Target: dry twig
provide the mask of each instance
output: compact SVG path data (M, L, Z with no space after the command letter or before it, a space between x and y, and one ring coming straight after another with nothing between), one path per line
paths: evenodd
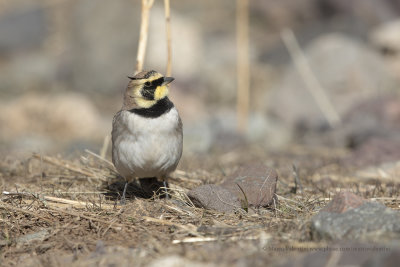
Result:
M164 225L174 226L188 232L193 235L196 236L200 236L202 235L197 232L197 228L194 225L190 224L183 225L178 223L173 222L166 220L143 216L143 220L144 219L149 222L152 222Z
M103 145L100 151L100 157L104 159L105 159L109 144L110 139L110 135L106 135L103 142Z
M48 196L44 196L43 198L44 200L59 203L64 204L64 206L67 205L72 206L76 208L86 208L89 206L95 206L94 204L90 204L87 202L76 201L62 198ZM101 204L101 209L113 210L115 209L115 205ZM96 206L100 208L100 205L98 205Z
M137 73L143 70L143 67L146 50L147 43L148 33L149 18L150 10L154 2L154 0L142 0L141 21L140 34L137 55L136 73Z
M168 0L164 0L165 12L166 26L167 46L167 61L166 76L171 76L172 72L172 47L171 30L170 11L170 1Z
M307 61L307 60L298 43L292 30L286 29L281 32L281 37L291 56L294 62L295 66L303 79L305 83L307 88L311 94L331 127L333 127L341 123L341 120L339 115L319 82L312 71L310 66Z
M94 177L95 176L92 172L85 170L82 169L77 166L65 162L52 157L44 156L35 153L34 152L33 157L39 159L56 166L62 167L68 170L85 175L90 177Z
M61 167L70 171L78 173L86 176L91 178L95 178L105 182L108 178L105 174L100 171L93 171L93 169L86 168L77 166L74 164L70 162L68 162L64 160L60 160L56 158L47 156L43 156L39 154L34 153L32 157L42 161L56 166Z
M103 161L112 167L113 170L115 170L113 163L106 159L102 156L95 153L87 149L85 149L85 152L97 158L98 159Z
M128 225L120 224L113 222L111 223L113 224L111 227L110 222L111 221L108 221L101 219L89 216L79 213L71 211L64 210L52 207L50 210L53 211L66 214L72 216L80 218L83 218L87 220L99 222L103 224L105 224L109 227L115 228L117 230L121 230L122 227L129 227Z
M172 242L173 244L188 243L208 242L217 241L222 241L220 240L235 242L241 240L255 240L264 239L268 240L272 237L268 234L264 234L264 236L233 236L226 238L222 238L218 236L212 237L191 237L180 240L173 240Z
M52 221L48 219L43 217L36 213L31 211L16 207L3 202L0 202L0 208L2 208L6 210L15 210L13 211L24 213L32 216L42 220L50 224L54 223Z

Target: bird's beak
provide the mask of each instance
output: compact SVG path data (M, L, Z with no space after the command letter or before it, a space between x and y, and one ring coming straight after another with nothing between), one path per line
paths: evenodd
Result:
M164 81L163 81L162 85L166 85L172 82L174 79L173 77L164 77Z

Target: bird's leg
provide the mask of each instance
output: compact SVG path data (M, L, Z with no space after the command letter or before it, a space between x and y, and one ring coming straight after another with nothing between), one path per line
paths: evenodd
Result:
M170 199L169 198L168 189L167 191L168 185L167 178L165 175L163 178L163 182L165 194L166 199Z
M127 183L125 183L123 192L120 204L123 205L127 204L126 203L126 192L128 184L128 181L125 182Z

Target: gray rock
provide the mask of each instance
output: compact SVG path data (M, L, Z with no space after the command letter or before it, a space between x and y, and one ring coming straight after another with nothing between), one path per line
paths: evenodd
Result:
M322 35L313 41L306 47L305 52L306 56L311 68L340 117L355 105L364 99L368 99L375 95L384 91L395 90L397 82L390 73L383 58L375 51L361 42L341 34L334 33ZM292 126L295 126L302 123L308 127L318 127L326 121L316 102L305 85L303 80L294 66L290 64L282 80L267 94L266 99L270 111L274 113L286 123ZM285 107L284 112L282 112L282 107Z
M228 190L220 186L212 184L206 184L208 185L203 185L196 188L188 192L187 194L194 204L199 207L216 210L222 212L227 212L229 213L234 212L242 207L239 199L233 194Z
M246 165L241 167L235 172L229 176L227 178L221 186L230 191L240 199L244 200L246 195L249 206L256 207L265 207L273 204L275 197L277 180L278 176L275 170L267 167L261 163L257 163Z
M335 195L331 202L324 208L321 210L327 212L342 213L346 212L348 210L359 207L360 206L366 202L366 200L348 191L344 191L339 193Z
M388 94L377 97L374 97L360 103L349 110L343 117L343 125L332 134L336 135L336 139L342 139L344 144L355 149L372 137L379 137L385 139L397 140L398 144L399 137L398 133L400 129L400 103L399 105L400 97L396 94Z
M384 206L382 204L375 202L367 202L357 208L351 209L343 213L334 213L325 211L321 211L311 219L313 232L316 239L326 239L330 240L349 239L355 239L364 240L380 238L400 238L400 213Z

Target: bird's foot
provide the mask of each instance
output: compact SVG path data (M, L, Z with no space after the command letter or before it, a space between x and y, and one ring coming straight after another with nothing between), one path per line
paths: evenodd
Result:
M126 182L124 186L124 188L120 203L122 205L126 205L126 192L128 184L128 182Z
M165 179L163 182L164 187L165 197L166 199L170 199L168 192L168 185Z

